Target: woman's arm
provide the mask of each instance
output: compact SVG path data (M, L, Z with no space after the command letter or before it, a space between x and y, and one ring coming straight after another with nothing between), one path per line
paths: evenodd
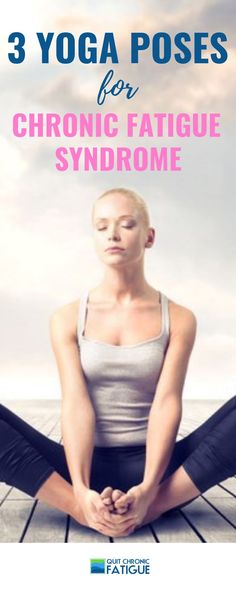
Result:
M182 393L189 360L195 339L196 331L196 319L193 313L189 310L183 307L174 304L174 309L171 319L171 327L170 340L161 374L156 390L149 416L146 446L146 456L145 469L143 481L143 487L149 493L155 495L157 488L170 460L175 443L178 430L182 415Z
M99 493L90 489L90 473L94 445L95 415L89 396L81 365L76 332L76 320L78 313L77 305L71 304L56 311L52 316L50 322L50 330L52 346L55 354L60 377L62 396L62 413L61 418L63 439L66 457L74 491L76 511L80 523L110 536L124 536L128 534L131 524L128 516L125 521L117 516L115 526L104 518L109 515L108 507L105 507Z
M81 365L76 332L76 318L78 312L74 304L69 304L58 310L53 314L50 320L50 331L52 347L55 354L60 379L62 398L62 404L61 423L63 440L67 462L75 492L85 488L89 488L91 465L94 443L95 417L94 411L88 393L86 384Z

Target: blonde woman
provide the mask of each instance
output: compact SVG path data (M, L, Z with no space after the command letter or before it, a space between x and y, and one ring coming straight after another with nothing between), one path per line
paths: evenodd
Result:
M169 299L161 290L157 290L146 281L144 270L145 251L153 246L155 235L144 200L132 190L118 188L106 192L95 201L92 213L93 232L97 254L104 267L104 274L100 283L91 290L82 290L81 298L55 311L50 322L51 339L59 373L62 394L61 417L63 445L50 440L4 406L0 404L0 479L71 515L80 523L104 534L116 537L126 536L144 524L150 522L172 508L188 503L215 484L236 473L236 395L229 400L198 428L186 437L176 442L182 411L182 393L189 360L196 334L196 320L192 311Z

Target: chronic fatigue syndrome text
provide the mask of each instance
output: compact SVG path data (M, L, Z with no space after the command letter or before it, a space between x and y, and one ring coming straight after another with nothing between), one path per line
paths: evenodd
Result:
M66 113L62 116L57 113L16 113L13 117L13 134L19 138L57 138L64 137L66 145L56 147L56 169L61 172L70 169L74 171L113 171L142 171L146 170L155 171L181 171L181 146L165 146L133 145L129 147L125 145L124 138L144 138L147 145L149 138L189 138L193 137L200 138L208 137L215 138L220 137L219 127L220 113L151 113L127 113L126 118L121 121L116 113L79 113ZM83 145L84 138L116 138L122 135L122 145L105 145L99 141L99 145ZM78 146L70 146L68 140L73 137L77 137L82 140Z

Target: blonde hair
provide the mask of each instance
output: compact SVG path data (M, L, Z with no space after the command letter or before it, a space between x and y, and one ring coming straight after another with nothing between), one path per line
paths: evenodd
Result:
M130 189L122 188L114 188L106 191L97 198L93 205L92 214L92 219L93 221L94 213L95 206L97 202L97 201L108 195L118 193L130 199L138 208L141 214L144 223L147 229L150 225L150 221L149 214L147 207L147 206L144 200L139 194L134 191Z

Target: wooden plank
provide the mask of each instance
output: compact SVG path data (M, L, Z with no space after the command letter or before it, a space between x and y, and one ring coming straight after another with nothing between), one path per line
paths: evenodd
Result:
M182 419L183 423L189 420L193 420L198 423L202 423L204 421L226 402L227 400L223 399L219 400L194 399L188 400L190 399L183 399L183 414Z
M211 488L203 493L202 496L212 501L212 499L219 499L223 498L223 499L232 497L233 502L235 502L235 510L236 508L236 499L235 499L225 490L219 485L216 485Z
M179 433L181 439L186 436L193 431L204 422L220 407L225 403L225 400L183 400L183 414L182 419L180 424Z
M24 530L27 519L28 519L33 506L33 500L19 503L16 499L15 501L9 502L5 501L0 508L0 543L18 543Z
M154 536L149 526L147 525L148 526L144 526L139 529L135 531L130 535L125 537L114 537L113 540L114 543L155 543L156 541Z
M199 497L185 507L181 508L181 510L186 516L190 522L200 533L206 542L219 542L223 543L228 542L236 542L236 531L231 525L210 506L205 502L203 498Z
M45 543L65 543L67 515L61 511L48 506L40 502L38 502L23 540L24 543L32 543L36 542ZM22 502L21 505L25 503Z
M228 478L220 483L225 488L231 492L236 495L236 478L234 477L230 477L232 478Z
M177 510L168 515L168 513L164 514L158 519L151 524L157 536L160 543L196 543L201 542L201 540L194 531L189 523L185 519L181 513Z
M32 496L31 496L26 493L22 491L17 488L12 487L10 492L7 497L5 501L10 501L17 500L21 501L25 500L32 499Z
M2 502L5 498L11 488L11 487L3 482L0 482L0 502Z
M72 518L70 518L69 531L67 542L70 543L109 543L110 541L109 537L106 536L90 528L81 525Z
M50 433L53 429L55 426L57 422L57 418L55 416L51 416L40 429L40 432L45 435L49 437Z
M61 437L57 434L52 434L52 435L50 434L49 438L55 442L57 442L61 444L62 444Z
M218 486L214 486L214 487L205 492L202 496L205 498L224 516L236 527L236 498L230 496L228 492Z
M235 527L235 543L236 541L236 501L233 497L230 497L226 498L211 498L210 502L219 512L221 514L227 518L230 523Z
M61 426L60 421L57 420L53 428L50 432L49 438L52 440L54 440L56 442L60 442L62 437L61 432Z

